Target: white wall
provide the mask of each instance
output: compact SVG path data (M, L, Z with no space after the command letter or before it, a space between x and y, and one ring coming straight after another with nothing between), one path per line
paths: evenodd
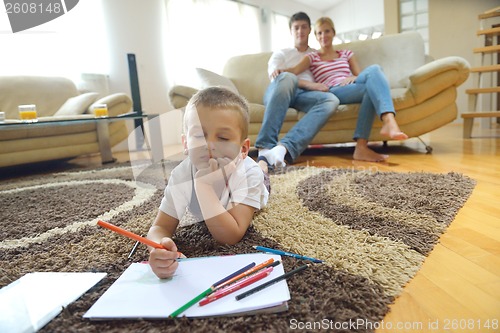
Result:
M331 9L327 11L324 15L330 17L333 21L335 25L336 31L338 34L340 33L367 28L384 24L384 0L349 0L347 1L343 1L336 5Z
M149 113L162 113L169 109L166 86L166 75L164 61L162 18L164 14L163 0L151 0L139 2L135 0L106 0L102 2L105 17L106 31L108 35L110 60L111 65L110 72L110 90L115 91L124 91L130 94L130 86L127 53L134 53L136 57L143 110Z
M435 58L440 58L453 55L464 57L472 66L479 66L479 55L474 55L472 49L479 46L484 43L484 39L477 36L475 31L479 30L479 24L478 15L488 10L496 7L500 5L499 0L478 0L474 1L464 0L429 0L429 38L430 54ZM474 80L475 76L471 75L463 85L458 88L457 104L460 112L467 112L473 110L468 110L467 95L464 90L474 87ZM463 120L459 117L456 122L460 122Z
M273 12L287 16L291 16L300 11L305 12L310 17L312 22L322 16L322 12L318 10L306 5L289 0L275 0L271 1L265 0L241 0L240 2L259 7L264 16L269 16L271 12ZM261 51L273 51L271 45L271 26L269 20L263 20L259 31L261 40ZM291 46L294 40L290 37L290 44ZM311 34L310 39L314 38L313 34Z
M265 0L239 0L241 2L253 5L262 8L271 10L276 12L280 14L290 16L297 12L302 11L306 13L310 16L311 20L318 18L322 15L321 11L317 10L312 7L299 3L295 2L292 0L271 0L273 1Z
M498 0L429 0L429 53L435 59L451 56L460 56L469 62L471 66L475 66L479 65L478 56L473 54L472 49L479 46L484 41L475 34L479 27L478 15L499 5ZM474 86L474 75L470 75L467 81L457 89L457 105L459 113L472 111L468 109L468 96L464 91ZM390 29L389 33L397 33L398 20L397 13L394 9L397 5L398 0L385 0L385 14L391 16L385 18L387 31L387 23L389 23ZM460 123L463 121L459 116L455 122Z
M109 45L110 69L110 91L115 92L125 92L131 96L127 54L132 53L136 55L136 59L140 90L142 108L145 113L152 114L162 114L172 109L168 99L167 72L165 68L166 53L164 47L164 30L162 24L165 15L164 0L158 0L139 1L133 0L104 0L102 2ZM162 131L163 141L168 144L180 143L180 129L172 126L172 130ZM180 115L176 116L172 114L172 123L181 122ZM122 143L116 150L126 150L126 145Z

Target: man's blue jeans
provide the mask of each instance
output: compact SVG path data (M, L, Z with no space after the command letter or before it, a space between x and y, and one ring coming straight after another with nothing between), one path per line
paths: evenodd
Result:
M375 115L376 113L380 118L383 113L391 112L395 113L388 82L379 65L371 65L363 70L356 79L355 83L344 86L338 86L330 87L330 92L336 95L339 99L341 104L361 103L356 128L354 134L354 140L359 138L368 140L372 128Z
M263 122L255 143L255 148L264 148L271 149L277 145L279 133L284 121L286 113L289 107L295 108L305 113L305 114L293 128L279 141L287 150L293 162L307 147L316 134L324 125L339 105L339 99L334 95L328 92L310 91L298 88L298 78L293 74L284 72L271 82L266 91L264 98L265 110Z

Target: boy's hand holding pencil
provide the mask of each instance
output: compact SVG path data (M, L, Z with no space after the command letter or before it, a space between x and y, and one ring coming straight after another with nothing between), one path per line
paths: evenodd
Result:
M179 256L178 255L177 247L171 238L167 237L163 237L160 243L165 249L155 248L151 248L149 259L149 263L154 273L160 278L168 278L172 276L175 272L178 266L177 260Z
M151 249L150 254L150 265L154 273L161 278L167 278L172 276L177 268L178 264L177 259L185 256L181 253L177 251L177 247L171 238L167 237L162 238L160 243L155 242L147 238L135 234L129 231L107 222L100 220L96 224L102 227L118 233L124 236L135 240L146 245Z

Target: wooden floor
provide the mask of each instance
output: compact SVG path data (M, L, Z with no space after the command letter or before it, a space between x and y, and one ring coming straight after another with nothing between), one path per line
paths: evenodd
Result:
M297 165L306 165L407 172L420 171L442 173L453 172L462 173L478 181L471 196L427 259L416 276L405 288L402 294L393 305L377 332L500 332L500 151L500 128L485 130L475 127L473 133L474 139L462 139L462 125L450 124L421 138L434 149L429 155L420 141L414 138L402 143L389 143L388 149L380 146L375 149L390 155L389 163L372 163L351 161L352 147L337 147L319 150L309 150L297 161ZM100 162L97 156L80 158L72 161L77 164L87 165ZM129 157L128 153L114 153L119 161L126 161Z

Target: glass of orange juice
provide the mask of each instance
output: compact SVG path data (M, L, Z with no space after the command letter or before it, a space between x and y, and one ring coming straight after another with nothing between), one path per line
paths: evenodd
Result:
M104 117L108 117L108 109L106 104L95 104L93 108L95 117L98 118Z
M29 123L38 121L37 116L37 114L36 105L32 104L28 105L19 105L18 107L19 113L19 117L23 122L27 122Z

